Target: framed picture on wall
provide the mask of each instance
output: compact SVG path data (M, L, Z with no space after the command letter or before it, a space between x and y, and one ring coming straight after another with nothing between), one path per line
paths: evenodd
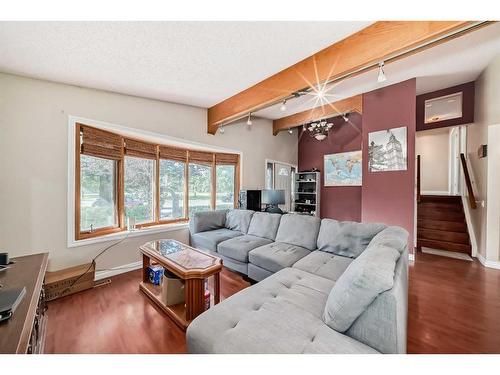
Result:
M324 186L362 186L362 150L357 151L324 155Z
M407 170L407 127L399 127L390 129L369 133L368 140L368 154L369 158L368 163L368 169L370 172L393 171L398 171Z

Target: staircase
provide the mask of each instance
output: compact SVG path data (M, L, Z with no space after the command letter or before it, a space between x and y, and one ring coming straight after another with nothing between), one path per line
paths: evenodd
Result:
M437 249L463 253L471 255L471 245L461 198L460 196L451 196L421 195L417 207L417 248L426 247Z

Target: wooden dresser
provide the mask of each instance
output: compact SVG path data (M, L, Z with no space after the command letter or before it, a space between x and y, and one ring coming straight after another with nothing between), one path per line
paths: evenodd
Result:
M14 258L12 259L15 263L11 265L9 269L0 272L0 283L4 286L0 290L14 288L26 287L26 294L11 318L7 321L0 323L0 354L32 353L37 354L43 352L46 322L45 308L45 301L43 289L44 279L48 261L48 253L38 254Z

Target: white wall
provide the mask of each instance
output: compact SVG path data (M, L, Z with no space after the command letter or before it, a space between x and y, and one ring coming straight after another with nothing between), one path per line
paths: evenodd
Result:
M500 200L500 191L488 191L488 185L493 182L488 182L488 165L496 153L500 143L488 142L488 129L490 125L500 124L500 106L498 105L500 96L500 56L497 56L480 75L477 79L475 85L475 123L467 127L467 148L468 158L472 168L474 177L474 188L477 193L476 200L485 201L485 207L478 206L477 210L471 210L471 217L478 246L478 252L488 260L499 261L499 248L487 248L487 235L498 236L499 228L487 223L487 211L491 202L491 208L497 205L491 200ZM488 158L477 158L477 148L483 144L488 144Z
M424 193L447 193L449 189L448 181L449 179L449 128L442 128L416 132L416 154L421 156L421 191Z
M272 135L272 122L264 119L255 119L251 131L242 124L226 127L225 134L213 136L206 133L206 109L158 101L9 75L0 73L0 249L14 256L50 251L49 269L57 269L89 261L106 243L96 244L68 249L66 244L67 208L67 170L68 116L72 115L121 125L216 146L242 151L242 188L264 188L264 164L266 158L297 164L297 136L284 132L276 137ZM177 231L128 239L101 258L97 268L109 268L138 261L138 245L155 238L167 237L187 241L188 236L186 228Z

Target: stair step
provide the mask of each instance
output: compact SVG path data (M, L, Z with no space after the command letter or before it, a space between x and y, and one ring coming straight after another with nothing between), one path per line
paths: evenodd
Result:
M430 219L424 218L426 219L420 219L420 217L417 221L417 230L422 228L423 229L431 229L448 231L453 232L457 232L468 233L467 226L465 222L455 221L436 220Z
M457 203L461 203L462 201L461 197L459 196L452 196L432 195L421 195L421 202L440 202Z
M417 247L427 247L436 249L452 251L465 253L469 255L471 254L471 244L463 244L444 241L437 240L421 239L417 238Z
M469 237L468 233L451 232L431 229L417 229L417 238L427 240L437 240L456 243L469 245L470 243Z
M456 212L464 212L461 204L436 203L432 202L426 202L424 203L419 203L418 205L418 209L421 210L438 210Z
M417 215L418 219L442 220L446 221L461 222L465 222L465 216L463 212L456 212L440 210L426 210L422 211L417 209Z

